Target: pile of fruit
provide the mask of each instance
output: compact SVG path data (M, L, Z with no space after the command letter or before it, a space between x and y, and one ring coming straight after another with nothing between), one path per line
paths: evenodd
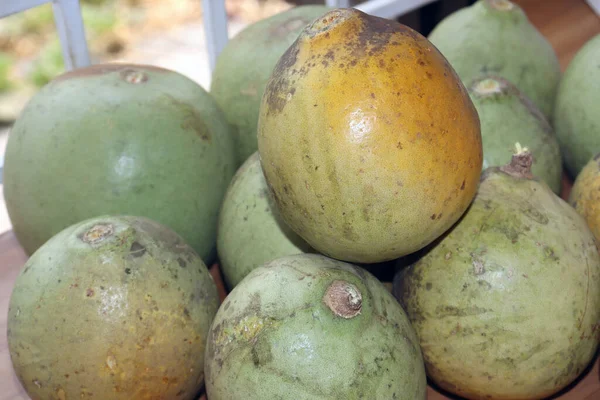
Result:
M600 35L588 41L562 75L553 49L518 6L506 0L481 0L446 17L427 38L400 23L354 10L302 5L257 22L232 39L219 57L209 93L179 73L146 65L102 64L67 72L46 85L32 99L12 129L6 153L5 196L15 235L30 256L11 294L8 322L9 351L17 376L32 399L194 399L204 390L209 400L254 399L426 399L427 382L448 393L470 399L538 399L555 394L574 382L592 361L600 341L600 190L600 114L595 112L600 93ZM229 292L222 302L207 266L218 262ZM563 167L576 180L568 202L559 197Z

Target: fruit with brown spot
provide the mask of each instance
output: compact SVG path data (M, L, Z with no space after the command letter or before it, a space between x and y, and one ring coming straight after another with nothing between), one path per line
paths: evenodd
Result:
M262 100L258 130L258 145L265 177L284 221L316 250L333 258L360 263L371 263L394 259L418 250L432 241L459 219L474 196L482 166L482 147L478 115L462 83L446 60L428 40L412 29L394 21L369 15L354 9L338 9L329 12L304 29L300 36L281 58L274 70Z
M257 125L261 98L272 70L280 57L295 40L303 27L331 9L322 5L303 5L297 6L251 24L229 40L217 60L212 76L210 92L222 108L229 122L235 129L237 161L240 165L253 153L257 150Z
M414 332L404 311L395 299L375 277L360 267L315 254L299 254L282 257L260 266L252 271L232 290L219 309L213 322L207 342L207 355L205 363L207 398L212 400L280 399L343 400L374 399L426 400L426 378L421 352Z
M491 167L484 172L477 196L463 218L450 231L424 252L418 261L398 273L394 283L394 293L406 310L419 338L428 375L432 381L445 390L468 399L486 398L516 400L548 398L573 382L593 359L600 340L600 258L594 237L583 219L571 206L554 194L547 185L530 175L531 153L522 152L507 167Z
M76 399L92 396L99 399L195 399L202 385L206 337L219 305L217 287L201 258L181 237L168 228L146 218L123 216L105 216L83 221L67 228L51 238L31 256L18 277L11 295L7 320L9 352L16 375L32 399Z
M508 80L494 75L486 75L474 80L469 87L469 93L478 112L481 123L481 131L483 142L483 169L493 166L499 166L503 164L510 158L515 142L527 147L533 156L532 173L547 183L554 192L558 194L561 188L562 170L562 160L559 145L551 126L546 118L524 93Z

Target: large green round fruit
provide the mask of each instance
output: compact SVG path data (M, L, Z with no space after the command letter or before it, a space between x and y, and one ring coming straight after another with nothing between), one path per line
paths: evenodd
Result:
M414 332L403 309L379 281L362 268L315 254L301 254L282 257L253 270L233 289L219 309L211 327L207 343L207 355L205 362L207 396L211 400L262 400L266 399L295 400L346 400L373 399L424 400L426 396L426 378L421 352Z
M251 24L230 40L219 55L212 76L210 92L222 108L230 124L236 128L236 140L238 163L242 164L249 156L257 150L257 126L261 99L271 72L281 56L294 41L304 26L329 10L327 6L319 5L298 6Z
M73 223L103 214L124 214L146 216L175 230L208 262L215 252L217 216L221 202L236 165L231 131L219 106L202 87L179 73L146 65L101 64L65 73L41 89L30 101L12 128L6 148L4 179L6 204L17 238L30 255L52 236Z
M553 191L558 194L561 189L561 183L563 168L559 145L551 126L545 117L530 99L508 80L496 76L486 75L480 78L475 79L469 87L469 93L478 113L481 123L481 131L483 147L483 169L493 166L502 166L511 156L516 142L529 149L535 159L532 168L532 174L546 182Z
M206 337L219 305L216 285L200 257L180 236L166 227L146 218L125 216L105 216L82 221L63 230L49 240L32 255L17 278L10 300L8 315L8 346L16 375L32 400L89 398L134 400L149 399L195 399L202 385Z
M508 0L479 0L475 4L461 9L449 15L438 24L427 38L437 47L448 60L466 85L470 85L472 80L489 73L501 76L510 81L529 97L548 119L552 114L556 92L561 76L560 62L550 43L529 20L523 10L516 4Z
M555 111L553 122L557 137L563 153L565 165L572 177L576 178L583 168L600 150L600 114L598 107L600 100L600 33L587 42L576 54L567 67L560 84L556 100Z
M547 398L573 382L592 360L599 344L598 326L600 319L600 258L594 237L583 218L544 183L530 175L531 153L524 152L514 156L512 163L506 166L489 168L484 172L477 196L459 223L424 254L420 260L399 272L393 291L403 305L419 338L428 374L431 380L444 389L467 399L493 399L518 400Z
M220 213L217 237L217 245L220 267L229 288L233 288L253 269L267 262L283 256L312 251L310 247L283 222L279 216L278 209L271 199L263 174L258 153L254 152L239 169L231 182L224 199Z

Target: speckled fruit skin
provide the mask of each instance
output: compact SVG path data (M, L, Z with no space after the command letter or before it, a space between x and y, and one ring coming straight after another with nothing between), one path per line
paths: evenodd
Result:
M322 5L297 6L251 24L230 40L219 55L212 76L210 92L224 111L230 124L236 128L236 146L238 162L240 165L257 150L257 126L261 99L272 70L281 56L298 36L303 27L331 9Z
M566 168L575 179L583 168L600 149L600 112L598 112L598 104L600 100L600 33L587 42L576 54L567 67L560 83L556 99L555 112L553 123L559 143L563 152Z
M483 144L483 169L493 166L501 166L510 158L516 142L528 148L534 156L534 162L531 173L545 181L556 194L560 194L563 167L560 148L552 128L548 121L531 100L508 80L494 75L485 75L480 78L474 80L468 89L472 100L478 112L481 123L481 132ZM488 93L484 92L486 84L495 84L498 90Z
M316 250L333 258L358 263L371 263L390 260L415 251L431 242L458 219L473 198L481 171L482 151L479 118L466 90L445 58L419 33L394 21L368 15L355 9L336 9L307 26L279 61L273 72L263 97L258 125L258 145L265 177L284 221Z
M264 399L297 400L333 400L376 399L421 400L426 399L426 378L421 354L414 331L400 305L378 280L362 268L315 254L301 254L282 257L253 270L232 290L219 309L211 327L207 343L207 354L205 366L207 395L210 400L260 400ZM360 312L346 318L335 314L324 299L329 287L336 281L353 285L363 298Z
M8 342L11 358L16 374L32 400L88 398L140 400L194 399L202 385L206 337L219 305L216 285L200 257L175 232L147 218L124 216L105 216L86 220L65 229L50 239L32 255L17 278L10 300L8 315Z
M253 269L267 262L283 256L313 251L313 250L280 219L276 206L272 203L262 170L258 153L254 152L240 168L232 180L224 199L220 213L217 238L217 246L221 270L229 288L233 288Z
M547 118L551 118L557 89L561 76L560 62L551 44L528 19L526 14L518 5L507 0L480 0L472 5L458 10L440 21L428 36L429 40L442 52L467 86L482 74L491 73L501 76L512 82L532 100Z
M461 221L416 263L400 271L394 282L394 293L406 310L420 340L428 375L440 387L468 399L543 399L560 390L573 381L592 360L600 338L600 259L593 235L573 208L553 193L544 182L512 177L494 167L485 171L477 196Z
M575 181L569 196L569 203L585 220L597 240L600 241L600 153L588 162L580 172Z
M231 131L221 110L208 93L193 81L175 72L147 65L99 64L65 73L47 85L34 95L13 126L7 143L4 177L4 193L8 212L17 238L29 255L53 235L70 225L95 216L121 214L145 216L169 227L179 234L209 263L215 253L218 210L229 182L235 172L235 156Z

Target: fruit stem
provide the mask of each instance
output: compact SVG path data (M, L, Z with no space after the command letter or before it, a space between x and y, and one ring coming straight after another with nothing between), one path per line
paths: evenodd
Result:
M362 296L358 288L351 283L340 280L335 280L328 288L323 298L323 300L329 309L337 316L347 319L352 318L360 314L362 306Z
M518 141L515 145L515 152L512 156L511 162L508 164L501 167L500 166L500 170L514 177L524 179L532 179L531 167L534 161L533 156L527 147L522 147Z

